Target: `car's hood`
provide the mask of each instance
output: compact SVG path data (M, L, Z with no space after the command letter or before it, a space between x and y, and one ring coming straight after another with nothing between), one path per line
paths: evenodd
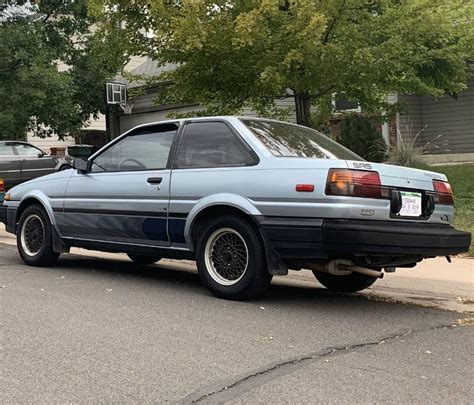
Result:
M44 188L45 183L60 183L60 180L68 179L72 175L73 171L72 169L68 169L43 176L33 179L15 186L7 191L12 197L12 199L17 200L21 199L25 194L32 190L38 189L40 190Z

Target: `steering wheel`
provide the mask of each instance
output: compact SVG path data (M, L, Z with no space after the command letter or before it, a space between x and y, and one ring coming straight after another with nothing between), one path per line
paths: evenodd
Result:
M122 168L122 166L124 166L126 162L131 162L138 165L140 169L147 169L141 162L135 159L131 158L124 158L118 165L117 170L121 170Z

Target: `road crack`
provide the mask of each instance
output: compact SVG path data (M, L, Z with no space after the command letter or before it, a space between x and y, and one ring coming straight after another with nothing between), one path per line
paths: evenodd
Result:
M238 396L267 382L282 376L290 374L299 369L305 366L327 358L331 356L342 355L359 350L367 348L369 349L386 343L418 333L450 328L459 327L455 324L449 324L445 325L439 325L423 329L411 329L393 334L371 341L360 343L336 346L323 349L321 351L293 358L273 364L268 365L262 369L258 369L235 380L223 382L213 389L209 386L200 389L182 399L178 403L182 404L207 403L222 403Z

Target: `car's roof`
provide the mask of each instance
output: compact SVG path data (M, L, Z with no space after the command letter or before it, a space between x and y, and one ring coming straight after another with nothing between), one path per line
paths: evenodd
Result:
M174 119L169 119L161 121L156 121L140 124L130 129L133 129L162 124L171 123L182 123L192 121L198 121L221 120L226 120L226 121L238 119L256 120L265 121L269 121L278 122L291 125L298 125L293 123L267 118L250 116L234 115L224 115L220 116L212 116L194 117Z

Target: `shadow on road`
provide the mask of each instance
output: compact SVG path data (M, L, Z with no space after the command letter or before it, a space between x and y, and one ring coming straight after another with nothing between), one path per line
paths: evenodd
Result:
M193 264L189 262L166 262L153 265L139 265L127 260L111 260L73 255L62 256L56 267L63 271L82 273L92 272L108 277L112 280L119 278L123 281L124 278L133 281L146 281L146 284L151 285L156 282L159 286L171 288L176 292L180 291L187 296L191 295L212 297L211 293L203 286ZM299 307L308 305L308 307L323 304L333 306L335 303L339 311L343 307L354 308L355 301L359 307L363 303L370 306L388 304L382 302L370 301L366 295L360 293L355 294L332 292L321 286L314 279L314 286L307 282L300 283L292 281L284 277L278 277L278 281L274 281L261 298L250 301L263 305L273 303L283 304L297 303Z

